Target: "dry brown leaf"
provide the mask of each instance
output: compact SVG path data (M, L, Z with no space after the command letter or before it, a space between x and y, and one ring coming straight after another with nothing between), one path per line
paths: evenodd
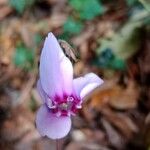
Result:
M100 111L102 107L104 107L107 103L108 105L108 102L113 92L111 89L106 89L108 90L100 91L96 91L92 96L90 104L91 107L99 111Z
M85 66L85 65L82 61L78 61L80 62L75 63L74 68L74 75L77 76L81 75L83 73L83 69Z
M79 129L83 127L87 127L87 123L85 122L83 118L78 115L77 115L73 117L72 118L72 123L74 128L79 128Z
M81 59L84 61L85 59L86 61L89 55L88 53L89 51L88 46L88 42L85 42L81 44L79 48L80 50Z
M95 143L91 142L71 142L66 148L65 150L111 150L105 146Z
M67 18L67 15L65 14L60 13L56 12L57 13L53 13L53 14L48 21L49 27L53 29L53 28L57 28L62 26L65 22Z
M24 101L29 100L30 94L31 96L31 91L35 82L36 78L36 75L32 73L31 75L30 73L30 77L28 81L24 86L23 90L22 90L20 95L17 101L19 102L17 103L15 104L17 105L26 105L26 102Z
M107 38L110 38L114 35L113 26L112 22L111 22L107 20L108 21L99 21L96 27L97 29L97 31L99 34L100 35Z
M144 133L144 137L146 145L150 146L150 113L149 113L146 118L145 121L145 128L143 129L145 129Z
M82 128L82 132L86 135L87 141L91 142L95 142L106 143L105 138L105 133L101 130L96 129L94 130L88 128L84 128L83 130Z
M129 81L126 88L124 88L118 85L113 83L108 86L105 86L105 85L100 88L98 92L97 90L93 95L91 99L91 107L96 109L100 111L103 106L107 104L108 104L114 108L117 109L121 110L128 109L132 109L136 107L137 105L138 98L139 94L139 90L138 88L133 81Z
M34 47L34 43L33 38L34 40L33 35L33 33L32 32L27 24L24 23L20 26L22 26L20 29L20 31L21 37L24 43L27 47L32 48Z
M139 94L139 90L138 88L133 81L129 81L127 87L124 89L120 87L117 87L117 85L114 89L116 93L113 95L112 96L109 102L109 104L113 107L117 109L132 109L136 107L137 105Z
M102 123L106 131L108 138L108 139L110 143L111 144L115 147L119 149L123 149L124 145L125 145L125 141L119 133L111 126L107 120L103 119L102 118Z
M88 105L84 105L82 109L83 116L88 123L88 126L95 127L95 122L93 121L96 114L94 110L95 109L91 109L93 108L86 106Z
M80 34L80 35L75 37L72 39L72 43L77 46L79 46L83 43L87 42L89 38L93 35L94 27L91 27L89 28L84 32Z
M2 20L13 11L11 7L6 5L7 6L3 6L1 9L0 7L0 22Z
M20 141L15 144L14 147L15 150L56 150L56 144L55 140L53 140L46 138L41 138L39 137L38 139L38 136L36 132L34 133L32 132L27 135ZM26 138L30 137L29 138L29 139Z
M13 52L14 54L14 46L15 48L14 43L15 43L13 37L13 32L11 27L7 28L9 29L2 28L2 35L0 37L0 44L1 42L0 51L0 63L7 65L11 63Z
M126 135L126 138L130 139L133 135L133 133L137 133L138 132L138 128L134 122L126 115L122 113L116 113L110 110L111 109L106 109L106 108L102 110L102 113L112 125L116 127L125 137Z
M1 137L7 141L13 141L17 140L23 136L30 131L34 129L35 129L33 122L33 115L28 111L24 108L20 106L18 108L14 109L11 113L11 115L9 119L5 121L1 129Z
M94 130L87 128L81 128L83 129L78 130L80 129L73 130L71 133L71 134L73 141L78 142L84 141L84 142L86 141L91 142L104 143L102 144L106 143L105 136L104 132L100 130L94 129L96 130Z
M93 92L90 98L91 100L89 103L89 107L90 107L98 111L100 111L102 107L103 107L108 104L108 99L109 101L111 94L112 96L113 91L112 93L111 87L116 84L116 79L112 79L114 80L104 81L104 84L99 87L98 89Z
M0 6L7 5L8 4L8 0L0 0Z

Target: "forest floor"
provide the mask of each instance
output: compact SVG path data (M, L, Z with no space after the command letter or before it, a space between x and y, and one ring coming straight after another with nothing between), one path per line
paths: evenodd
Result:
M96 90L84 100L83 107L75 117L71 117L73 122L71 131L68 136L60 141L61 149L68 150L150 150L150 51L150 34L149 3L145 0L141 2L137 0L123 0L113 1L83 0L81 5L80 0L33 0L29 1L21 0L0 0L0 150L56 150L56 142L45 137L43 139L37 131L35 125L35 119L36 113L41 103L40 98L36 90L36 84L38 77L38 70L39 58L44 40L48 32L53 32L59 39L63 39L70 43L75 50L78 56L78 60L74 64L74 77L81 76L89 72L95 72L104 80L104 84Z

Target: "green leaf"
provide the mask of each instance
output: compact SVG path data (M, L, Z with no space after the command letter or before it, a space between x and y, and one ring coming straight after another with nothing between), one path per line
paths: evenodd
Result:
M100 46L97 50L97 60L96 64L100 66L101 67L114 69L121 70L125 70L126 68L126 61L129 57L130 58L136 53L140 46L142 39L141 32L141 28L142 28L146 25L145 21L149 18L148 12L144 10L144 12L142 9L142 11L131 17L130 18L128 22L121 28L119 32L113 35L111 39L104 39L100 41L101 45Z
M125 70L126 68L126 62L122 59L120 59L116 57L115 60L114 58L112 62L110 62L109 67L116 70Z
M141 33L141 29L145 24L145 19L146 21L149 17L148 13L146 13L143 14L143 12L141 16L139 12L138 14L138 18L136 13L136 17L134 17L132 16L127 23L123 26L119 32L113 35L111 39L104 39L100 41L101 45L100 46L97 50L98 55L99 54L102 53L105 49L110 48L115 55L116 56L121 59L125 60L133 56L137 51L140 46L142 39Z
M144 7L149 13L150 11L150 1L148 0L139 0L139 1Z
M132 6L136 4L137 4L138 0L126 0L128 6Z
M17 46L14 57L13 56L13 61L16 66L21 68L24 69L28 70L32 68L34 63L34 51L29 49L28 49L22 45L18 45L20 46Z
M122 59L119 58L115 56L110 48L106 48L96 59L96 60L95 64L102 68L104 68L116 70L125 70L126 68L126 62Z
M70 17L69 17L65 23L63 27L64 32L72 34L76 34L80 33L83 28L83 24L81 22L77 21Z
M83 19L90 20L99 15L103 14L104 12L104 7L101 5L103 4L101 4L96 0L88 0L85 4L83 8L80 12L80 17Z
M72 7L73 8L78 11L80 11L81 10L83 5L82 4L86 2L84 2L85 0L80 1L82 0L69 0L69 3Z
M90 20L99 15L103 14L105 10L105 9L101 3L97 0L69 0L69 3L72 7L73 8L78 12L81 19Z
M41 35L37 33L37 34L34 35L34 41L36 45L37 45L42 42L42 36Z
M58 39L62 39L69 42L71 37L71 36L72 35L67 32L63 32L62 34L58 36Z
M27 7L28 9L28 7L33 5L35 1L36 0L9 0L9 4L19 13L22 14Z
M99 61L99 65L102 67L108 67L108 66L111 60L112 61L114 58L114 54L113 54L111 49L108 48L104 50L98 57Z

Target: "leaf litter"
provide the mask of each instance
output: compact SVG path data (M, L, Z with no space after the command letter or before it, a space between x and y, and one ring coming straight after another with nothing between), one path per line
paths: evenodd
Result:
M85 99L83 108L73 120L73 127L71 132L66 138L62 140L61 145L62 149L71 150L75 149L96 150L148 150L150 147L150 123L149 119L150 101L150 94L149 79L150 69L149 65L150 55L149 51L150 47L149 40L149 20L147 16L147 8L146 1L137 1L129 5L129 1L107 2L101 1L98 6L95 5L98 1L85 3L85 8L77 10L77 6L80 5L80 1L71 0L69 1L63 0L62 2L55 0L35 1L30 4L25 4L21 7L17 4L10 5L8 0L2 0L0 3L0 68L0 118L1 122L0 137L0 149L7 150L13 149L20 150L26 149L33 150L48 150L51 146L51 150L55 149L55 142L45 138L42 139L35 128L34 120L36 111L41 102L39 96L36 91L36 81L38 74L37 68L38 64L40 51L44 37L49 31L53 31L60 39L68 38L67 42L72 45L79 55L79 59L74 65L75 72L74 73L76 77L83 75L88 72L94 72L104 77L105 82L102 87L97 89ZM21 53L16 50L19 44L23 50ZM95 11L90 12L91 6L95 6ZM71 16L74 22L66 22ZM120 64L125 61L126 67ZM79 3L75 5L73 9L72 3ZM24 59L20 61L19 55ZM19 65L13 62L17 61ZM17 60L13 61L14 57ZM32 55L25 55L28 53Z

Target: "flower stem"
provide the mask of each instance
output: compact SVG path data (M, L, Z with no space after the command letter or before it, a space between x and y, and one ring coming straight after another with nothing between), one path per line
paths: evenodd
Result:
M56 150L60 150L60 144L59 139L56 139Z

